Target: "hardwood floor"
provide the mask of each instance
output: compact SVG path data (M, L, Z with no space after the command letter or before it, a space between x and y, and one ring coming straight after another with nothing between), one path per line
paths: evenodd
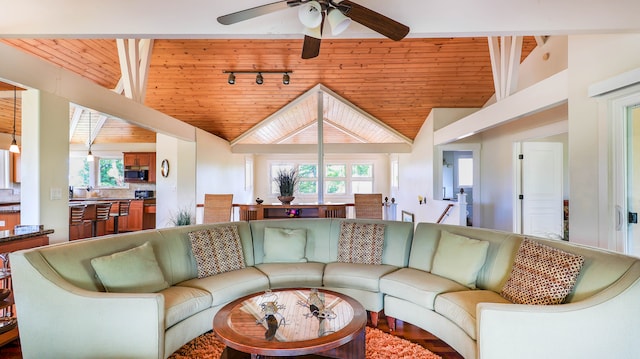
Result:
M463 359L463 357L445 343L430 333L423 330L411 324L398 321L396 329L392 334L418 344L424 347L445 359ZM17 340L0 348L0 359L22 359L22 356L19 341ZM389 328L385 317L381 314L377 328L385 332L390 333Z

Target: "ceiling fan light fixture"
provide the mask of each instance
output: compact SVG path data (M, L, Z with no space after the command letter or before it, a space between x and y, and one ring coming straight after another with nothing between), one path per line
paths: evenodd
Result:
M282 83L285 85L289 85L290 83L290 77L288 73L284 73L283 76Z
M228 80L228 84L233 85L234 85L236 80L235 75L232 71L230 74L229 72Z
M256 84L261 85L262 85L264 80L263 81L263 77L261 73L258 73L256 76Z
M328 19L331 29L333 35L338 35L345 31L351 23L351 19L343 14L340 10L334 8L328 9L328 16L327 14Z
M321 26L318 26L313 28L306 27L303 32L304 35L312 37L318 39L322 39Z
M322 19L322 7L319 2L315 1L310 1L300 7L298 14L299 19L303 25L309 28L314 28L320 26Z

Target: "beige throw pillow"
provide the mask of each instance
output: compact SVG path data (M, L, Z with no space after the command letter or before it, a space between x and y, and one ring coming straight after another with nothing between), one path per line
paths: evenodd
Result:
M152 247L149 241L137 247L124 251L111 254L111 255L93 258L90 262L102 284L107 292L134 293L147 293L159 291L169 287L158 264Z
M264 236L264 254L263 263L294 262L306 262L305 254L306 240L306 229L271 228L266 226Z
M244 256L238 230L236 225L223 225L188 233L193 254L196 261L198 272L198 278L201 278L217 274L240 269L245 268Z
M573 288L584 262L584 257L542 244L525 238L519 248L509 277L502 290L501 295L512 302L520 304L545 305L561 304Z
M478 274L485 262L489 245L489 242L469 238L451 233L443 230L434 257L432 268L432 273L455 281L463 285L472 289L476 289L476 282Z
M369 264L381 264L383 250L385 226L384 224L350 222L341 222L340 234L338 245L338 262Z

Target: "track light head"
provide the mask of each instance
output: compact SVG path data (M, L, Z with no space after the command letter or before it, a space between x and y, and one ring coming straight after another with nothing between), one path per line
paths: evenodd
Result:
M233 72L231 72L230 74L229 72L228 80L228 84L232 85L235 84L235 76Z
M283 75L282 83L285 85L289 85L290 83L290 78L289 74L285 72Z
M263 77L261 73L258 73L256 77L256 84L261 85L263 84Z

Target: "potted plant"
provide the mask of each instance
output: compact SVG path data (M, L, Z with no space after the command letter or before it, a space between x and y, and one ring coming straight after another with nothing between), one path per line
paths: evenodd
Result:
M174 226L184 226L188 225L195 224L195 221L192 213L190 209L186 208L182 208L178 209L177 213L172 215L170 219L170 220Z
M273 180L277 185L279 190L280 196L277 198L284 204L290 204L295 197L293 195L295 191L296 186L298 182L298 174L296 169L294 168L288 170L280 169L277 173Z

